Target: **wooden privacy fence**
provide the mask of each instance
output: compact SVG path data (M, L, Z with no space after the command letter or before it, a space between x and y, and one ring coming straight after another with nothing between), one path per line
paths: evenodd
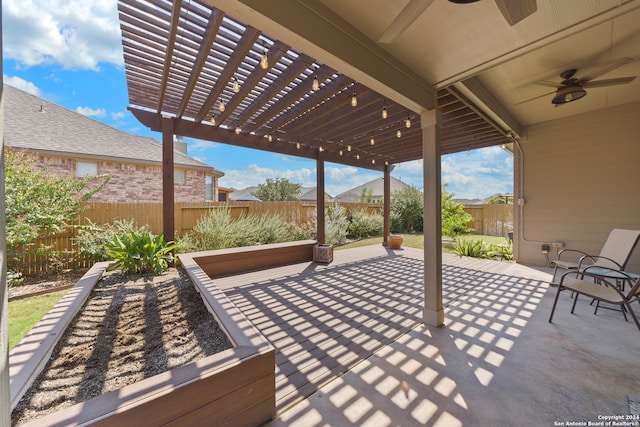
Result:
M488 204L484 205L475 205L465 206L463 209L473 217L473 221L467 225L474 230L474 234L479 234L495 236L507 236L508 233L513 231L513 218L514 206L511 204Z
M315 220L316 206L315 201L307 202L298 201L286 202L237 202L175 203L175 231L176 237L182 236L194 227L200 218L213 209L229 208L233 217L252 214L280 215L289 223L299 225ZM157 234L162 233L162 205L158 203L135 203L127 204L105 203L88 203L84 212L76 221L76 225L103 224L110 223L117 219L124 220L132 220L138 225L147 225L151 231ZM33 275L46 272L72 264L74 268L83 269L91 266L91 260L81 256L75 240L78 230L74 227L58 235L37 241L36 246L48 246L62 254L54 258L31 255L21 261L22 274ZM469 225L479 234L506 236L513 228L513 205L479 205L465 207L465 211L472 215L474 219ZM354 203L341 203L347 210L364 209L370 212L382 211L382 204Z

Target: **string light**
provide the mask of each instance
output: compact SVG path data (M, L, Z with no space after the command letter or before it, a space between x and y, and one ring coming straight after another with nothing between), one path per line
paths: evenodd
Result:
M324 150L325 149L321 146L319 146L319 152L323 152Z
M318 75L314 76L312 84L312 90L314 91L318 91L320 87L319 81L317 76Z
M350 152L351 152L352 148L351 145L348 145L347 147L347 151Z
M376 163L374 158L373 160L372 158L371 163L374 164Z
M401 138L402 137L402 133L400 129L398 129L396 133L397 138Z
M267 53L265 43L263 40L263 53L262 58L260 64L261 68L265 70L269 68L268 58L267 57Z
M212 115L210 121L211 125L214 125L214 127L216 123L215 116Z
M241 130L239 126L237 125L239 124L236 124L235 131L236 134L240 134Z
M352 107L356 107L358 102L357 99L356 92L354 88L354 90L351 99L351 103Z
M356 154L356 159L359 160L360 158L360 154Z
M388 112L386 107L386 103L383 102L383 106L381 115L382 117L382 119L387 119L388 115Z
M405 124L406 128L410 128L411 126L411 121L409 115L405 121Z
M339 156L343 156L343 151L341 148L339 151Z
M370 144L371 146L375 145L375 141L373 137L370 139Z
M299 147L301 147L299 142L296 143L296 148L299 149L301 148Z
M384 166L387 166L389 165L389 163L386 159L384 164L386 165Z
M233 80L233 92L235 93L239 93L240 89L240 86L238 81L236 77L234 75Z
M224 112L225 110L225 105L223 101L221 100L219 104L219 110L220 112Z
M273 140L271 133L270 135L269 133L267 137L269 142L272 142Z

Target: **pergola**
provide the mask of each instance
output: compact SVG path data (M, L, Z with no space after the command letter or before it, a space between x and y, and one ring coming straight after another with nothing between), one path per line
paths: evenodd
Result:
M359 61L366 66L367 60L375 61L380 72L373 76L350 76L210 5L214 1L119 0L119 8L130 109L142 124L163 134L163 219L165 237L173 240L173 139L175 135L313 159L317 162L317 200L318 242L324 242L324 161L382 171L386 179L384 203L384 244L390 231L390 205L389 176L394 164L424 158L425 189L425 261L425 289L433 282L434 297L441 291L440 206L440 155L511 142L507 132L453 87L436 90L381 49L370 48L372 56L365 50ZM442 309L434 306L439 315L431 323L441 324Z

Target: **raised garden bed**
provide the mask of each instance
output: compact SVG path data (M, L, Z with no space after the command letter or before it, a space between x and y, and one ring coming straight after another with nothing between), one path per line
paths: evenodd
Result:
M240 425L259 425L271 419L275 414L275 358L274 349L243 315L214 284L190 256L181 256L182 263L207 308L224 330L232 344L232 348L154 376L37 419L24 425L50 426L57 425L159 425L163 424L184 425L219 424ZM107 267L105 262L94 266L10 354L11 401L12 409L48 359L57 341L80 308Z

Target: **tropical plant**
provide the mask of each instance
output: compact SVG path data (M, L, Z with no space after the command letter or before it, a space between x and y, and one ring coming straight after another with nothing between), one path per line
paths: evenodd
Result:
M149 231L148 226L137 226L134 220L122 220L118 219L108 224L96 224L90 221L87 225L78 226L78 234L75 241L79 248L81 254L89 257L94 262L108 260L107 245L112 242L115 236L121 236L133 232L143 233Z
M497 245L495 244L490 245L490 250L493 257L502 259L503 260L513 260L513 244L511 239L505 237L505 243Z
M482 258L487 259L492 257L491 249L485 242L481 240L463 239L456 239L452 245L452 249L455 254L461 256L465 256L477 258Z
M251 194L263 201L294 201L299 200L301 185L299 184L292 183L285 178L281 177L276 179L267 178L265 184L258 185L258 189Z
M174 261L174 256L172 252L176 249L177 245L172 242L165 242L163 234L156 236L149 232L136 232L134 231L121 236L115 236L112 242L107 245L108 255L115 260L115 267L121 269L124 274L160 273L167 269L170 263Z

